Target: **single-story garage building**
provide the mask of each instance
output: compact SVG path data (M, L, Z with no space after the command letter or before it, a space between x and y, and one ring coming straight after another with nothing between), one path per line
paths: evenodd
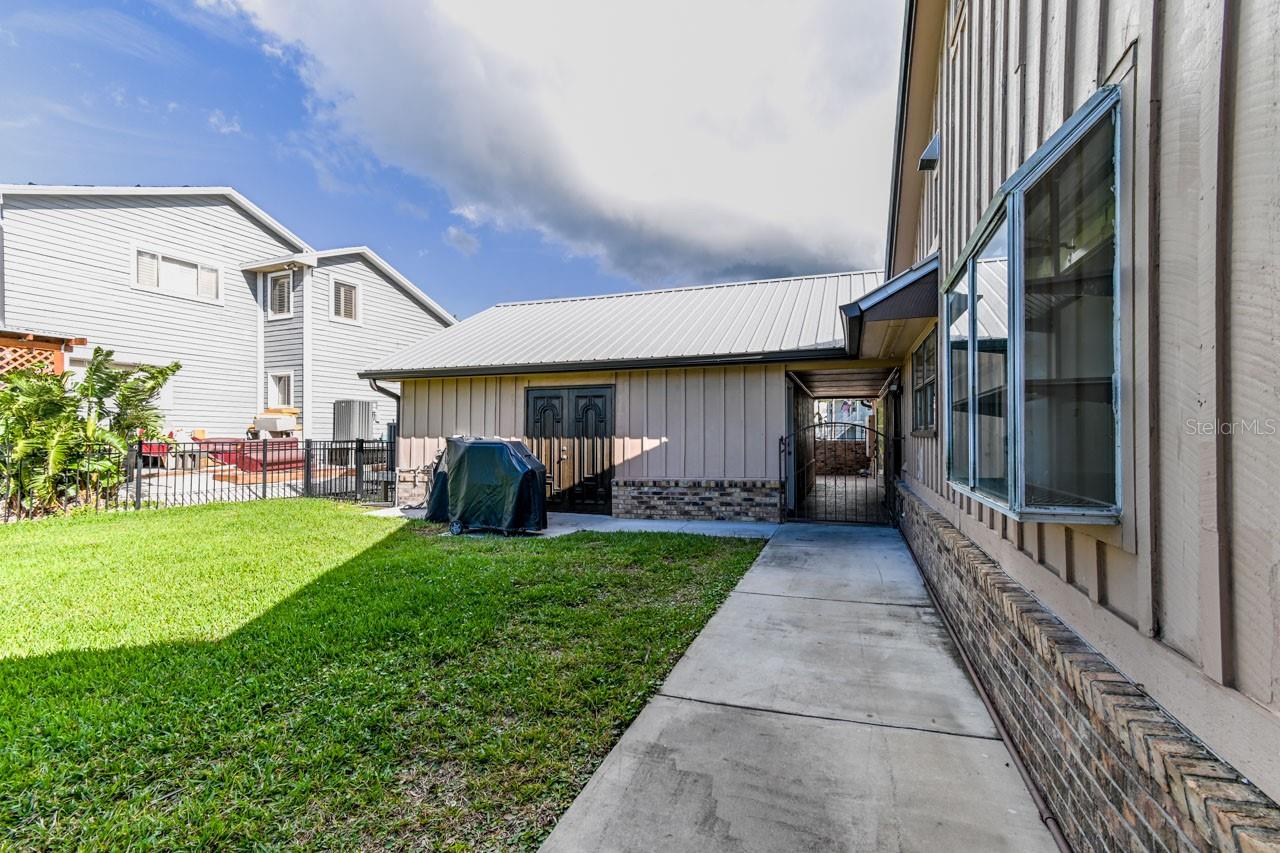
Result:
M817 500L849 506L876 498L883 483L884 424L817 423L815 400L881 398L904 357L926 333L936 311L936 263L883 286L880 272L855 272L572 298L500 304L439 332L362 372L363 377L401 383L397 467L399 503L410 504L424 499L432 464L449 435L523 438L547 466L551 509L642 517L783 519ZM819 497L824 469L849 475Z

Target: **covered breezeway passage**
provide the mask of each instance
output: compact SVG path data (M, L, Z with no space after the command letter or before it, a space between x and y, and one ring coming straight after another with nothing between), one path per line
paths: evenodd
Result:
M1057 848L932 604L899 532L886 527L784 524L559 822L543 848L548 853L579 851L878 851L918 850L1051 851Z
M789 373L790 420L788 433L779 441L779 464L784 484L786 519L804 521L884 524L892 523L892 444L873 415L876 399L884 395L894 375L891 369L883 367L847 367Z

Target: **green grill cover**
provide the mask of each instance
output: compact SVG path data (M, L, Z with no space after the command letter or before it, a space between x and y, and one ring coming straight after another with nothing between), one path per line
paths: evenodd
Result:
M506 532L533 532L546 528L545 487L546 469L521 441L452 437L447 440L446 453L437 467L429 503L428 519L447 523L455 530L492 530Z

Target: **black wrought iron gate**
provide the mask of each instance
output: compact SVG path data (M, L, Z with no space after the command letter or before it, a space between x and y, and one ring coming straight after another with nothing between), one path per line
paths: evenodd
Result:
M860 423L826 422L804 427L780 440L780 469L783 473L788 518L796 520L882 524L892 523L893 504L890 447L880 432Z

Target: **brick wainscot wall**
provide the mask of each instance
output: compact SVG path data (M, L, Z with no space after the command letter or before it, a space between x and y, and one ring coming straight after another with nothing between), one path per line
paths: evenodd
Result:
M668 519L701 519L778 522L782 517L782 484L775 480L632 480L614 480L612 495L612 515L622 518Z
M900 483L901 530L1019 751L1069 840L1077 850L1183 850L1280 851L1280 807L1210 751L1197 738L1055 616L962 533Z

